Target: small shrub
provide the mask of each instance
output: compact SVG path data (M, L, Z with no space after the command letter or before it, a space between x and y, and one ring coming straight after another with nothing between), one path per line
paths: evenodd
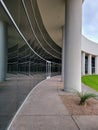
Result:
M79 105L84 105L85 107L87 99L94 98L98 97L98 95L97 95L93 93L81 92L83 93L78 92L77 95L79 96L80 100Z

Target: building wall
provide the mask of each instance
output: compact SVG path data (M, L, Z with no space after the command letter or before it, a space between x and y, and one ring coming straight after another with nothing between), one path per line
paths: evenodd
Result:
M85 37L83 35L82 37L82 41L81 44L82 42L81 47L81 73L82 75L89 74L98 74L98 44L94 42L93 42Z
M83 36L82 35L82 39L81 50L89 54L91 54L97 56L98 54L98 44L94 42L91 41Z

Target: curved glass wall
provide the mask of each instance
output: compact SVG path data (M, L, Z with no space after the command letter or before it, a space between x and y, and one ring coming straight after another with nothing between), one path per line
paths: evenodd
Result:
M0 20L5 21L8 26L8 57L7 68L6 81L2 82L0 82L0 130L6 130L16 112L28 94L34 87L37 84L43 80L52 76L57 75L61 73L61 60L56 54L56 52L51 54L51 50L49 53L43 49L40 45L31 28L31 26L29 26L28 21L25 10L21 9L22 10L15 10L15 8L23 6L23 5L20 0L13 0L15 1L8 0L0 3L0 14L1 12ZM10 16L9 12L7 9L8 6L12 15ZM17 22L18 28L17 27L15 23L13 22ZM14 19L11 18L11 16L14 16ZM41 38L39 42L42 42ZM56 57L54 56L52 55L56 55Z

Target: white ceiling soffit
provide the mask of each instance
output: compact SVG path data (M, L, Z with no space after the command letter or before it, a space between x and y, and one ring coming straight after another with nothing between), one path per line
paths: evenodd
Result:
M55 42L60 46L62 45L62 29L64 25L64 21L65 17L64 19L65 11L65 0L37 0L38 5L39 9L42 19L43 22L46 29L48 33Z

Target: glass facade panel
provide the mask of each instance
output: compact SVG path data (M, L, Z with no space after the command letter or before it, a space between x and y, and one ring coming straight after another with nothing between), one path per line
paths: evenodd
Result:
M95 74L95 57L92 57L92 74Z
M85 74L88 74L88 56L85 56Z

